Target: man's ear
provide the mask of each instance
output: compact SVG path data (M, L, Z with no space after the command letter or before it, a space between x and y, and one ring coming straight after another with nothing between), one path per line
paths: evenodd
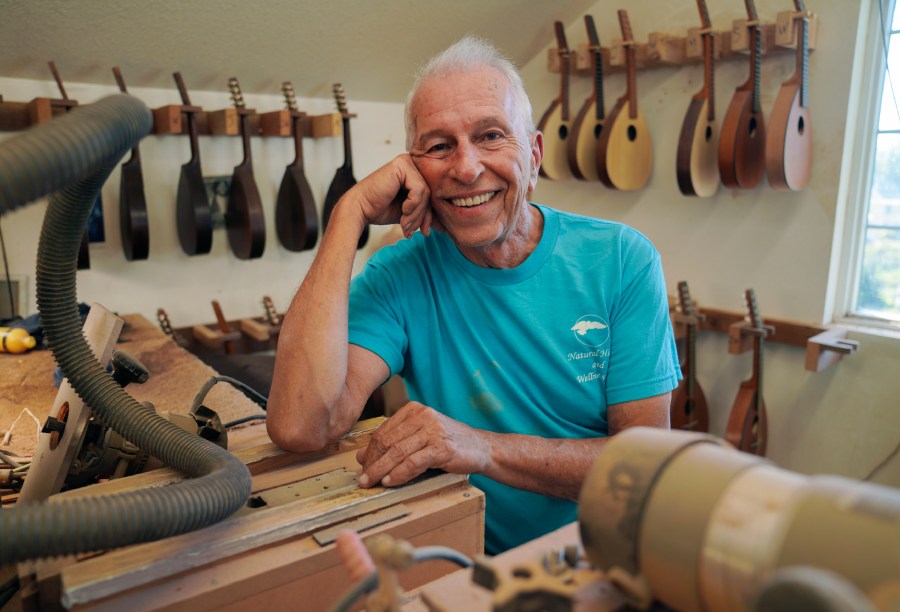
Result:
M540 166L543 156L543 136L540 130L535 130L531 138L531 162L529 184L529 192L534 190L536 186Z

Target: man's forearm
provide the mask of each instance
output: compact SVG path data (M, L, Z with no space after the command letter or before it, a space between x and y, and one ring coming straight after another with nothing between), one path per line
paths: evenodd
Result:
M551 439L515 434L500 434L481 431L491 446L491 461L489 467L484 470L483 475L510 486L548 496L577 501L585 478L594 461L610 438L570 439Z
M351 212L351 208L338 205L335 209L315 259L285 315L280 334L267 415L267 426L270 436L278 445L291 450L307 450L324 445L355 417L337 409L345 389L347 366L348 295L353 262L364 222Z

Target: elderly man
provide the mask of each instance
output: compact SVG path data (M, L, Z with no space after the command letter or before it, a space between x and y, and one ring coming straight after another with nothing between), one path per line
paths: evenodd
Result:
M573 521L582 479L609 436L634 425L667 427L670 393L680 378L659 255L644 236L620 224L568 214L529 202L543 154L542 134L534 129L530 104L516 69L488 43L466 37L432 60L421 72L407 102L407 150L358 184L337 204L314 261L284 318L266 422L271 439L287 450L317 450L350 430L371 393L396 372L405 380L411 400L381 426L366 449L359 452L361 487L401 485L429 468L472 475L471 482L487 493L486 551L497 553ZM366 224L400 224L407 239L376 254L351 284L351 269L359 237Z

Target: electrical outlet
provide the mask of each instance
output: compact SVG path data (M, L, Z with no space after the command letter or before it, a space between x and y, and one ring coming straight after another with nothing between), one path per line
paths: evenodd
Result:
M210 210L213 229L220 229L225 227L225 213L231 188L231 175L224 176L203 177L210 206Z

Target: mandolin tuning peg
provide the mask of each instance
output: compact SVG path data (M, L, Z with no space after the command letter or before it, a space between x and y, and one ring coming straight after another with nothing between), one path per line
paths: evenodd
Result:
M347 114L347 108L346 99L343 87L341 83L335 83L333 86L333 90L336 102L339 112L343 114Z
M231 77L228 82L230 92L232 96L233 102L236 108L244 108L245 105L241 89L237 78Z
M288 109L292 111L298 111L298 106L296 100L295 92L292 84L289 80L282 83L282 91L285 98Z

